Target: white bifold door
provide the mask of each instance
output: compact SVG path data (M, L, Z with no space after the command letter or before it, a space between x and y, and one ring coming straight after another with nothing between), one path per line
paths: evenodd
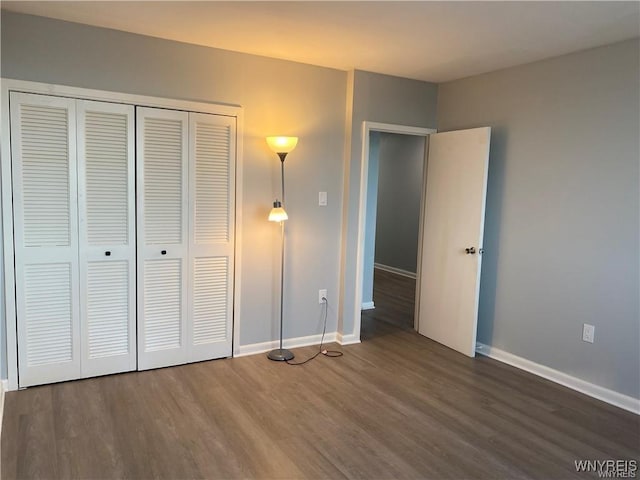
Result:
M136 369L135 335L135 249L133 107L122 105L12 92L10 98L16 292L19 384L21 387Z
M138 300L138 369L146 369L229 356L232 352L233 284L234 258L235 141L236 132L235 118L231 117L152 108L137 107Z
M21 387L133 370L151 368L230 356L232 347L236 117L137 107L130 105L12 92L10 96L17 327L19 383Z

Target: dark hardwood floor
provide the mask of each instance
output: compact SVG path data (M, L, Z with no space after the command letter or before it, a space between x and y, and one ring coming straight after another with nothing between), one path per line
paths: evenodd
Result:
M375 309L363 311L362 315L361 340L370 339L385 331L389 331L388 327L392 326L406 330L414 330L414 312L416 285L416 280L378 269L374 269L374 299Z
M597 478L597 474L576 473L575 459L639 459L640 417L608 405L532 375L484 357L469 359L413 332L413 293L398 286L407 279L377 277L375 298L376 309L363 314L363 343L339 348L345 353L340 359L321 356L306 365L296 367L269 361L264 355L206 362L145 372L136 372L32 388L7 394L2 433L2 479L25 478L104 478L233 479L237 478L488 479L566 479ZM300 359L315 352L315 346L295 350Z

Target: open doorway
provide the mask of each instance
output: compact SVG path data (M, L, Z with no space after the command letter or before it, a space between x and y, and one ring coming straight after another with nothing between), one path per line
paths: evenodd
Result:
M420 233L421 205L423 197L425 162L426 134L420 135L376 130L370 129L368 142L367 189L364 225L364 252L363 257L361 339L368 339L385 333L392 329L415 330L415 297Z
M423 162L422 195L418 244L414 328L422 335L471 357L475 357L479 297L485 209L491 127L483 127L440 133L435 133L426 129L414 129L404 132L398 127L363 122L363 148L359 207L358 250L356 258L356 304L361 308L364 288L367 198L374 193L368 188L371 132L406 133L428 137L428 161ZM354 333L362 335L362 315L359 307L354 323ZM396 210L393 214L399 216L403 213Z

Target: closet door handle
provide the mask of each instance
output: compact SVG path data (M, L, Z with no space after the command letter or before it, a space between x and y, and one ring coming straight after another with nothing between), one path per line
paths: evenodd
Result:
M167 251L166 250L162 250L161 253L162 255L166 255Z
M105 256L109 256L111 255L111 251L105 251Z

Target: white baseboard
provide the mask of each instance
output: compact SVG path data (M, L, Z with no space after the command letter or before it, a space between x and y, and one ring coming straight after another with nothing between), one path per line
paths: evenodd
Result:
M336 338L336 342L343 346L346 345L356 344L361 343L358 335L352 334L343 335L339 333L338 333Z
M373 301L369 302L363 302L361 308L361 310L368 310L375 309L375 306Z
M279 340L244 345L240 345L236 352L234 353L234 357L239 357L252 355L267 352L277 348L279 348ZM289 349L313 345L319 345L322 339L322 335L319 334L288 339L283 339L283 348ZM325 333L324 340L324 344L329 343L336 342L337 335L336 332Z
M401 269L394 267L381 264L377 263L374 263L374 268L410 278L416 279L417 275L416 273Z
M640 415L640 399L635 398L585 381L562 372L515 355L497 348L480 343L478 343L476 349L478 353L534 374L592 397L636 414Z

